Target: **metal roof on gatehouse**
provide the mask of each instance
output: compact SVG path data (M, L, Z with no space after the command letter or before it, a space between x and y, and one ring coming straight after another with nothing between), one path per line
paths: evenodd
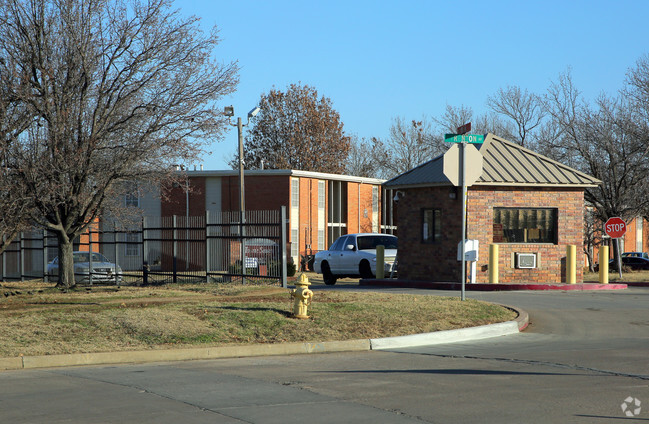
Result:
M473 185L526 186L553 187L594 187L602 183L597 179L523 147L517 144L488 133L482 145L476 145L483 156L483 165L482 174ZM402 174L384 183L384 187L392 189L414 187L441 186L452 184L444 174L443 163L443 154Z

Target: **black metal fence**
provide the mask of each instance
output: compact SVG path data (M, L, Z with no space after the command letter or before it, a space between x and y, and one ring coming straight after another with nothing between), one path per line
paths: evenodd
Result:
M103 220L90 228L89 232L76 241L75 250L99 252L122 270L121 276L115 276L115 284L159 284L185 282L225 282L236 281L286 285L287 269L286 209L273 211L246 211L243 221L239 212L207 212L202 216L145 217L138 223L125 224L109 220ZM43 231L23 232L1 256L0 269L2 280L51 279L56 278L53 272L47 272L58 253L56 236Z

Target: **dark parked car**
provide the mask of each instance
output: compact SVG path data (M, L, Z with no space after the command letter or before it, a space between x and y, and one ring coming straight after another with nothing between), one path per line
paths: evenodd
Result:
M623 255L621 259L623 268L625 267L634 270L649 270L649 259L641 256L625 256ZM610 265L610 266L614 266L614 263Z
M622 258L629 257L640 257L649 260L649 254L646 252L625 252L621 254Z
M621 254L622 267L633 270L649 270L649 255L644 252L626 252ZM614 258L609 261L609 270L616 269L616 262ZM599 264L595 268L596 272L599 270Z

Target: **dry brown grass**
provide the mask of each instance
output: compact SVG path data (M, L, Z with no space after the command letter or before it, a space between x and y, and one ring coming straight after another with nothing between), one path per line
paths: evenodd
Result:
M142 288L134 287L81 289L63 293L48 284L29 282L25 283L3 283L0 289L0 315L4 328L0 335L0 357L150 349L234 344L340 340L383 337L451 329L505 321L515 318L514 312L502 307L472 300L462 302L456 297L421 296L364 292L320 291L314 286L315 298L309 310L310 320L291 319L292 303L288 290L277 287L256 287L237 285L214 285L200 284Z
M629 282L649 282L649 271L642 271L624 270L622 274L622 279L617 271L611 271L609 274L609 282L618 282L622 283ZM584 282L599 282L599 273L584 272Z

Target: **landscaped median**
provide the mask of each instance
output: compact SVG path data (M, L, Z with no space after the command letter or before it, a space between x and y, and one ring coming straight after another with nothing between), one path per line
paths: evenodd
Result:
M4 329L0 337L0 369L15 369L78 365L221 358L229 357L363 350L377 348L389 338L407 344L411 335L431 334L452 336L473 331L470 337L492 336L488 331L515 331L512 324L490 325L516 320L519 314L510 308L473 300L461 301L456 297L339 291L319 291L315 286L313 303L309 307L309 320L291 319L292 301L288 290L281 287L201 284L171 285L161 287L83 288L65 293L42 283L3 283L0 292L8 293L0 298L0 313Z

